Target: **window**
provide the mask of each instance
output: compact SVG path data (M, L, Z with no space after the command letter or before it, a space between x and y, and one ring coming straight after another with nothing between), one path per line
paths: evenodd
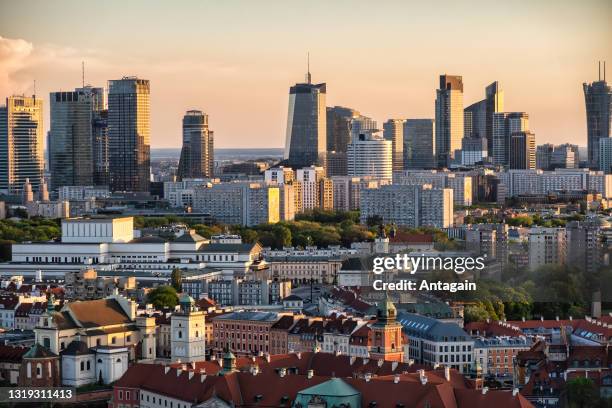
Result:
M85 370L85 363L86 362L82 361L80 363L80 370L83 371Z
M89 359L86 363L86 367L88 371L89 371L91 367L90 364L90 363Z
M41 363L37 363L36 368L36 377L38 378L42 378L42 365Z

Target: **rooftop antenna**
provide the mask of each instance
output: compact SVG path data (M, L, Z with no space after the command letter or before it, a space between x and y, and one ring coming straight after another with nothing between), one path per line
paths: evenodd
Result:
M605 83L606 79L606 61L603 61L603 80Z
M601 61L598 61L598 81L601 81Z
M82 87L85 87L85 74L84 61L82 61Z
M33 85L33 97L35 100L36 94L36 81L34 78Z
M307 73L306 77L308 85L309 84L311 84L311 75L309 67L309 51L307 54Z

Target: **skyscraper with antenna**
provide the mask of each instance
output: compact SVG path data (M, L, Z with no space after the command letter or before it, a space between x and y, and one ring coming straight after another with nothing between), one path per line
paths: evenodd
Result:
M599 169L600 165L599 154L600 144L600 140L612 137L612 88L606 83L606 70L605 61L598 63L598 81L590 83L583 83L585 99L587 130L587 141L588 159L589 167L593 169ZM602 67L603 69L603 78L602 75Z
M309 55L308 53L306 83L298 83L290 88L285 150L284 156L288 166L295 168L307 167L313 165L325 166L325 160L327 143L326 130L326 83L313 84L309 66Z

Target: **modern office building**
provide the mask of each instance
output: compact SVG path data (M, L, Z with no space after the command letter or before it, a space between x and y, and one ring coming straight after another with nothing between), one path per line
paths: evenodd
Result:
M558 168L563 169L571 169L579 167L579 147L576 145L568 144L556 145L548 144L538 145L536 149L536 168L544 170L553 170Z
M464 131L463 85L462 76L446 75L441 75L440 78L439 88L436 92L435 111L435 142L436 158L438 167L448 167L453 159L455 151L461 149L461 141Z
M599 138L599 169L604 172L608 174L612 174L612 138Z
M94 121L97 115L104 105L104 92L102 88L83 87L68 92L51 92L50 97L50 127L48 148L49 152L49 167L51 174L51 189L56 190L62 186L69 186L90 185L94 184Z
M307 72L306 83L298 83L290 88L289 104L284 157L289 167L296 168L307 167L313 165L324 165L327 145L326 104L325 98L326 92L326 83L312 84L310 72Z
M434 134L434 119L407 119L404 123L404 158L403 160L405 169L430 169L436 167L435 153L436 151L436 144Z
M0 191L12 194L19 194L26 180L30 182L34 190L38 191L39 186L42 180L44 167L43 138L43 101L35 96L30 97L22 96L11 96L6 99L6 105L0 107Z
M365 133L361 133L352 139L347 148L348 176L356 177L365 176L371 176L378 179L384 179L391 180L393 173L392 161L393 157L392 146L393 144L391 140L387 140L371 131Z
M198 110L189 110L183 118L183 144L179 163L178 174L178 179L191 178L209 178L213 177L214 162L214 140L213 131L209 130L208 121L208 115Z
M494 113L493 117L492 154L490 154L493 164L508 166L510 161L510 143L512 134L519 132L525 132L529 130L529 117L527 113L521 112L513 112L509 113Z
M604 69L603 81L601 77L601 66L600 69L600 75L597 81L589 84L583 83L586 111L588 162L591 169L600 169L599 159L600 139L612 137L612 87L607 84L605 77L605 62Z
M541 145L536 146L536 168L543 170L550 170L552 166L552 156L554 151L555 145L548 143Z
M108 107L108 129L110 186L113 191L149 191L150 179L150 84L148 80L141 79L134 77L123 77L122 79L109 81Z
M461 160L461 164L464 166L472 166L478 163L482 163L486 161L488 157L488 151L487 147L488 145L486 137L465 137L462 139Z
M359 117L360 113L354 109L340 106L326 107L327 117L327 150L330 152L346 152L347 147L351 140L351 123L353 119Z
M504 94L496 80L485 88L485 99L471 105L464 110L464 138L485 138L487 141L487 147L489 154L493 144L493 114L503 112L504 108Z
M535 134L529 131L515 132L511 135L510 144L510 156L509 169L536 169L536 151Z
M404 138L403 134L404 130L404 119L388 119L383 125L383 138L392 142L392 163L393 171L400 171L404 169L403 159L404 143Z
M94 173L94 184L101 186L110 186L110 180L109 148L108 127L108 109L102 109L102 110L94 112L93 127L93 151Z

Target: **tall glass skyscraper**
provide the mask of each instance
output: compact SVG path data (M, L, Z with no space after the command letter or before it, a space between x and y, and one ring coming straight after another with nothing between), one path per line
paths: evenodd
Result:
M6 99L6 106L0 106L0 191L12 194L20 194L24 184L28 179L34 191L38 191L43 177L44 164L43 141L43 101L35 96L30 97L20 96L11 96Z
M51 92L50 97L50 116L51 122L49 137L49 166L51 174L51 189L56 189L61 186L94 185L94 120L99 112L104 108L104 94L102 88L83 87L71 92Z
M148 80L131 77L125 77L121 79L109 81L108 108L109 173L110 177L110 186L113 191L133 191L138 192L149 191L150 179L150 85Z
M507 113L493 113L493 135L492 158L493 164L497 164L507 166L510 164L511 154L511 135L518 132L525 132L529 130L529 117L527 113L523 112L511 112Z
M437 166L435 155L436 149L434 133L434 119L406 119L404 123L404 147L403 151L404 155L403 163L405 169L431 169Z
M383 125L383 135L385 139L392 142L392 162L393 171L402 171L404 167L403 162L403 155L404 145L403 143L404 119L388 119Z
M178 176L181 180L187 178L209 178L213 177L214 162L214 146L213 131L209 130L208 123L208 115L198 110L191 110L186 112L183 118L183 144L179 163Z
M461 149L461 141L463 137L464 129L463 87L462 76L446 75L441 75L440 78L439 88L436 92L435 111L435 142L437 165L440 167L448 167L454 158L455 151Z
M287 161L287 165L294 168L300 168L315 165L324 165L327 145L326 136L327 129L326 122L326 83L312 84L309 71L305 83L298 83L290 88L290 92L284 157Z
M493 137L493 115L499 112L503 112L504 106L504 94L496 80L485 88L485 99L468 106L464 111L464 138L486 138L488 154L492 155Z
M589 84L584 82L583 86L585 98L587 126L587 139L588 159L589 167L593 169L599 169L600 165L599 160L600 138L612 138L612 89L607 83L605 79L605 63L603 81L600 76L598 81Z

